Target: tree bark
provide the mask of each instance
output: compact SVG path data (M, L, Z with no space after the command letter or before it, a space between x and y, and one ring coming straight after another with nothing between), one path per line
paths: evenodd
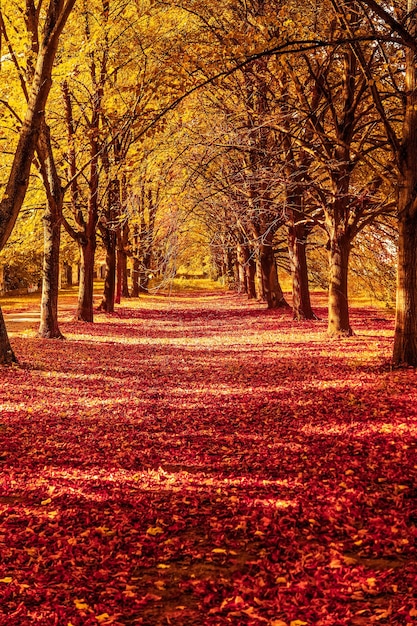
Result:
M0 309L0 365L10 365L17 362L17 360L14 353L9 340L5 323L1 308Z
M260 301L266 301L264 292L264 288L262 272L262 267L261 263L260 252L258 248L255 254L255 279L256 299Z
M57 171L53 153L49 126L44 122L41 129L37 150L40 163L40 169L47 197L47 204L43 218L44 236L43 270L42 283L42 292L40 312L40 324L38 336L44 338L53 338L64 339L59 327L58 319L59 266L62 212L64 194Z
M306 250L306 237L304 232L305 228L304 225L299 225L293 221L288 230L288 244L291 274L292 278L292 288L293 310L294 319L299 321L304 320L312 320L317 318L312 309L311 304L309 286L307 261Z
M120 249L116 249L116 282L115 299L115 303L120 304L121 302L122 293L123 271L122 253L121 253Z
M44 243L43 266L42 291L40 313L40 324L38 336L44 338L54 338L63 339L64 337L59 328L58 319L59 266L60 248L60 221L51 209L49 202L44 215Z
M73 286L73 269L71 264L66 262L64 264L64 268L66 285L69 287Z
M353 334L349 319L348 290L348 270L351 245L349 238L342 236L334 236L330 239L329 246L329 289L328 312L328 334L331 336L339 335L352 336Z
M116 302L120 303L122 297L126 299L130 297L128 281L128 277L127 260L129 247L129 227L127 221L120 229L117 234L117 279Z
M106 270L104 287L102 300L98 309L107 313L114 313L115 294L116 272L116 236L114 232L110 230L108 230L104 239L106 250Z
M81 261L78 298L77 317L78 321L93 322L94 317L93 304L94 276L94 267L96 243L95 236L91 236L85 241L81 243Z
M406 214L400 214L399 227L399 245L398 258L396 316L394 341L392 361L395 366L402 365L417 366L417 212L410 216Z
M410 48L406 48L406 106L402 134L401 148L399 152L400 160L400 176L398 197L399 239L396 308L396 320L392 361L394 366L402 365L417 366L417 237L417 57L417 53ZM410 17L409 32L415 39L417 32L416 0L408 0L407 6Z
M248 299L257 299L256 280L256 262L252 255L249 255L246 266L246 275L248 290Z
M133 257L132 280L132 297L139 297L140 288L139 284L140 270L139 247L139 227L135 224L133 235Z
M247 255L243 244L238 243L236 250L236 262L237 290L239 294L248 293L247 276L245 271L245 267L247 259Z
M135 256L133 259L132 280L132 297L139 297L140 290L139 289L139 277L140 265L139 261Z
M285 308L289 308L289 305L286 301L281 287L279 282L276 262L272 246L267 243L262 243L260 246L260 263L262 276L263 296L269 309Z

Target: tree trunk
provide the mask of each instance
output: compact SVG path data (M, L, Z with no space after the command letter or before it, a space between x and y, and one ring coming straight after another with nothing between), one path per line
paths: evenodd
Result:
M64 263L65 276L66 284L69 287L73 286L73 269L71 264L69 263Z
M123 275L123 261L122 259L123 255L123 251L117 248L116 255L116 287L115 302L120 305L122 295Z
M79 284L78 304L77 313L77 319L81 321L92 322L94 318L93 305L94 273L95 251L96 246L95 237L91 237L81 244L81 262Z
M132 297L139 297L139 281L140 263L139 259L135 256L133 258L132 282Z
M257 299L256 280L256 262L252 255L248 253L248 258L246 264L246 278L248 290L248 299Z
M117 234L117 279L116 302L120 304L121 297L126 298L130 297L128 282L128 275L127 262L129 246L129 227L126 221Z
M292 280L292 288L293 310L294 319L299 321L317 319L311 307L308 274L306 250L306 239L304 231L304 225L299 225L294 223L289 226L288 233L288 244L290 264Z
M256 299L260 301L266 301L264 290L261 261L259 250L258 248L255 253L254 259L255 267L255 275L254 277L255 281Z
M260 247L260 262L262 277L263 295L269 309L284 308L289 308L289 306L285 299L284 295L279 282L276 263L272 245L262 243Z
M403 365L417 367L417 211L417 54L409 47L406 51L406 108L403 127L403 134L400 155L400 175L398 199L399 233L396 309L396 318L392 361L394 366ZM410 19L409 30L415 39L417 32L416 0L408 0L407 6Z
M415 213L412 217L405 214L399 221L399 248L398 255L397 288L396 318L393 353L393 365L400 365L405 364L411 366L417 366L417 214Z
M237 286L237 290L239 294L248 293L247 276L245 271L245 267L247 259L246 247L238 242L236 250L236 264Z
M47 198L47 204L43 218L44 236L42 291L40 314L40 324L38 336L44 338L53 338L64 339L58 324L58 308L59 274L61 232L62 211L64 194L54 158L49 126L43 121L37 148L40 166L40 170Z
M139 271L139 291L142 293L148 293L149 275L148 277L149 272L144 268L142 264L141 265Z
M230 257L228 249L224 243L223 248L221 264L222 281L223 281L225 287L228 288L230 287L231 277L229 273L230 265Z
M128 257L126 252L124 250L120 252L121 277L121 296L124 298L129 298L130 296L128 280L128 265L127 261Z
M103 297L99 309L107 313L114 313L115 294L116 272L116 236L114 232L108 230L105 237L106 255L106 270Z
M353 332L349 320L348 289L348 275L349 257L351 246L350 240L345 236L335 236L330 239L329 254L329 268L330 272L329 285L328 318L328 334L332 336L339 335L352 336Z
M38 336L44 338L64 338L59 328L58 321L58 303L59 281L60 233L61 226L59 217L51 209L49 202L45 211L44 218L44 243L43 266L42 291L40 313L40 324Z
M0 365L10 365L17 362L17 360L10 344L2 312L0 307Z

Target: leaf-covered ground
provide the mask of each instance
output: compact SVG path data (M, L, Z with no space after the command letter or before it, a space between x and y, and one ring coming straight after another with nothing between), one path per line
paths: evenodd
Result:
M66 321L62 325L67 341L38 340L33 332L11 334L22 368L1 368L0 415L0 626L87 626L96 624L197 626L201 625L356 626L377 623L402 626L417 624L417 456L416 451L417 413L416 372L412 369L391 372L384 364L390 355L393 321L389 313L356 308L352 319L356 334L352 339L330 341L325 338L325 321L294 324L289 313L271 312L236 295L149 297L130 302L113 317L98 315L95 325Z

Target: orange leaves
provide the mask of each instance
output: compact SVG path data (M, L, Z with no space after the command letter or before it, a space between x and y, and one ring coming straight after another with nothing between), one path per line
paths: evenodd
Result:
M146 532L148 535L152 536L156 536L162 534L163 534L164 530L160 527L156 526L158 527L149 527Z

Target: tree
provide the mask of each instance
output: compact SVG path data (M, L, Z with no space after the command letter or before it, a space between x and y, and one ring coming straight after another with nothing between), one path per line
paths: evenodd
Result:
M323 210L322 225L328 236L329 273L328 330L329 335L352 334L349 317L348 292L348 275L350 254L354 240L358 233L381 213L390 208L386 200L391 190L384 181L383 168L385 140L381 139L380 126L367 91L368 81L353 49L348 43L330 48L327 52L321 50L286 61L298 103L298 109L304 113L303 125L309 129L310 136L299 138L300 146L306 148L314 157L310 165L316 168L315 183L310 175L310 186ZM362 56L363 67L368 72L377 72L381 61L371 45ZM352 9L345 15L347 28L357 27L358 14ZM328 36L330 42L335 35L331 30ZM320 176L316 174L319 165ZM336 35L340 40L340 35L336 30ZM379 167L375 173L375 163ZM304 64L300 71L299 64Z
M47 338L64 338L58 326L58 301L60 238L64 193L58 173L53 151L50 129L45 118L41 125L36 151L38 168L42 178L47 200L43 218L44 244L42 283L42 296L41 300L39 336ZM10 38L4 22L1 22L3 36L7 45L10 58L13 62L24 99L27 103L29 96L27 86L33 78L35 70L33 62L39 50L39 21L41 17L40 13L33 2L27 2L25 15L24 19L29 40L28 50L25 55L26 65L26 71L19 61L20 56ZM14 112L15 116L20 122L18 114Z
M404 83L398 83L395 74L396 67L391 68L391 85L393 94L403 106L401 133L397 132L398 123L392 119L384 97L385 88L362 64L376 108L381 117L392 152L398 175L395 185L399 231L398 254L396 318L392 364L417 366L417 175L417 47L416 43L417 27L417 1L407 0L406 7L395 2L395 15L381 3L371 0L363 0L357 4L365 10L370 9L377 17L377 24L385 26L384 36L388 30L388 41L393 40L393 32L402 45L400 50L398 43L390 46L394 56L386 55L386 59L392 58L398 63L398 51L404 63L405 72ZM371 32L379 39L382 33L375 26ZM361 54L360 43L354 43L354 49ZM345 20L345 15L343 11L340 18Z
M44 229L44 246L41 305L38 337L60 339L64 338L59 328L58 317L59 263L60 256L61 230L64 196L65 191L61 185L61 181L58 174L53 152L49 126L43 122L38 142L37 151L39 159L41 172L47 199L47 204L43 215Z
M7 179L4 192L0 201L0 250L4 246L13 229L28 188L30 170L44 117L45 108L51 85L51 78L60 36L76 0L50 0L43 17L43 25L34 67L35 68L28 93L28 103ZM9 342L4 324L3 315L0 319L0 362L6 364L13 362L15 358ZM4 7L0 10L1 18L1 27L4 33ZM27 0L26 7L33 8L34 4L31 0ZM38 13L42 8L41 1L35 9Z

